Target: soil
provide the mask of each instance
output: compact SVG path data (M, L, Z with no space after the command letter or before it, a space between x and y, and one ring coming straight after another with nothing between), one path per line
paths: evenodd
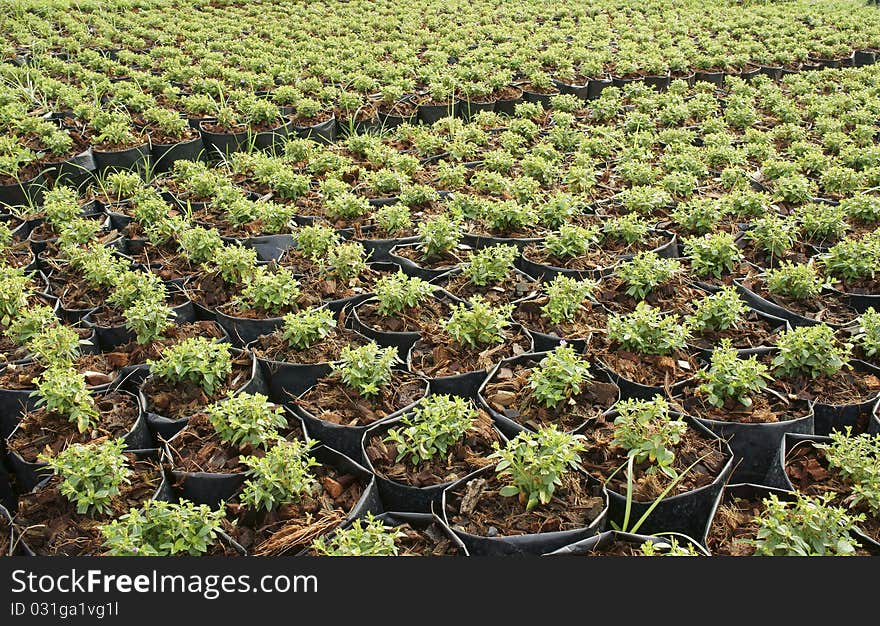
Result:
M423 528L419 524L417 528L408 523L404 523L393 527L396 532L402 534L395 539L395 544L398 550L397 556L402 557L422 556L429 557L460 556L464 554L460 547L446 534L439 523L434 522ZM308 550L304 555L315 557L320 556L315 550Z
M720 345L722 339L729 339L733 348L740 350L775 346L778 338L778 331L784 330L784 323L776 324L752 311L748 311L737 324L726 330L720 331L708 330L692 334L688 342L692 346L707 350L711 350Z
M22 539L39 556L77 556L100 555L104 550L100 526L128 512L130 508L136 508L152 497L162 480L160 465L152 461L134 461L129 457L134 470L130 476L131 484L122 486L121 492L111 503L111 511L106 514L92 513L84 515L77 514L75 505L71 504L59 491L60 477L52 477L48 483L34 493L23 494L20 498L16 521L22 533Z
M500 496L499 491L506 484L499 480L494 472L490 470L447 492L447 515L452 526L474 535L487 537L508 536L579 529L590 525L605 509L605 501L600 484L590 481L585 473L572 470L563 475L550 501L545 505L539 505L526 512L525 498Z
M720 440L705 438L689 427L678 443L671 448L675 455L672 467L680 475L699 459L703 458L672 489L666 497L687 493L712 483L723 469L728 457L722 450ZM587 450L582 455L582 464L585 470L603 481L608 480L608 488L624 496L627 492L626 467L627 451L612 444L614 432L613 417L609 421L599 420L595 426L585 431ZM648 461L634 464L633 481L633 500L640 502L650 502L658 498L674 480L660 472L648 473L653 464Z
M229 302L237 293L236 286L227 284L217 272L197 275L187 281L184 288L187 294L192 301L209 309L214 309Z
M399 246L393 253L393 254L411 261L421 268L435 270L448 270L459 266L464 260L454 253L445 253L439 256L428 259L425 258L421 249L418 245Z
M618 399L619 391L616 385L599 381L587 381L581 387L580 393L555 408L547 408L534 398L529 382L529 378L538 361L530 360L525 363L518 363L510 367L500 367L481 392L491 408L521 425L535 431L550 424L554 424L566 432L577 431L609 409Z
M237 503L228 503L227 508L229 516L237 522L230 530L233 538L255 556L276 556L286 554L294 554L310 546L316 538L334 529L344 520L360 499L367 486L367 480L354 474L345 473L328 466L321 465L313 470L318 482L315 494L302 497L296 502L290 502L268 513L256 513Z
M746 407L736 400L728 400L723 407L719 408L711 405L693 389L685 389L685 396L681 401L683 405L684 413L692 416L724 422L749 423L775 423L794 420L804 417L809 414L809 407L806 402L797 400L791 401L782 396L767 393L750 396L752 400L752 407Z
M585 339L592 334L595 340L598 334L603 342L607 326L607 315L603 308L587 300L583 302L580 309L575 315L574 319L569 322L565 321L559 324L552 324L543 314L542 309L549 301L548 296L539 296L538 298L526 300L517 304L512 315L515 320L527 328L546 334L568 339Z
M602 361L613 371L624 378L642 385L657 387L672 386L676 384L693 378L699 367L697 359L693 356L684 352L678 351L668 356L644 355L627 351L620 350L602 352L600 356Z
M748 542L755 540L758 530L758 525L754 519L764 511L763 503L739 498L725 498L724 502L719 505L707 537L707 546L713 555L730 556L753 556L756 548Z
M645 296L644 301L653 307L658 308L662 311L683 316L694 312L695 304L705 296L705 292L689 285L684 277L678 276L654 288ZM601 282L595 294L596 299L603 304L610 310L616 313L631 313L640 301L626 294L627 287L617 276L610 276Z
M787 310L806 318L834 325L846 325L858 317L858 313L846 305L844 301L833 292L825 290L819 297L802 300L781 296L773 295L766 289L765 284L759 276L752 281L745 281L743 285L763 298Z
M624 255L630 255L647 250L654 250L669 240L662 235L648 235L646 239L627 245L624 241L606 238L603 243L590 248L584 256L570 258L557 258L547 251L543 244L530 244L523 250L523 257L530 261L549 266L584 271L605 269L614 266Z
M187 338L197 337L220 338L225 335L222 329L215 321L196 321L179 325L174 324L167 328L163 337L146 344L139 344L135 341L115 348L110 352L105 352L100 356L115 369L145 364L148 359L158 360L166 349L178 343Z
M376 472L395 482L416 487L430 487L457 480L479 469L495 463L487 457L492 453L492 442L501 443L501 438L493 426L493 422L487 413L479 411L478 418L462 439L448 449L444 457L436 457L413 467L408 457L397 462L398 448L396 444L382 441L389 429L381 429L367 440L365 448L367 456ZM396 424L390 427L397 428Z
M353 279L346 283L313 267L302 276L298 278L301 284L310 288L303 290L298 303L304 307L318 306L327 302L360 295L371 293L377 280L382 277L382 273L369 269L363 271Z
M371 299L356 307L356 313L359 320L366 326L374 330L382 332L420 332L426 328L437 325L442 321L448 319L452 311L451 307L446 301L436 298L429 298L419 306L406 308L398 315L385 316L378 314L378 302Z
M174 437L166 443L174 469L184 472L235 473L247 471L247 467L239 462L240 455L264 456L266 450L261 447L254 447L250 445L236 446L222 442L206 413L198 413L190 418L184 428ZM305 440L304 434L298 422L294 419L292 428L282 429L280 433L289 440L297 439L301 441Z
M864 295L876 295L880 294L880 282L875 278L866 278L850 281L842 281L833 284L834 288L844 293Z
M807 495L816 496L831 492L834 496L831 505L849 509L856 513L864 513L865 521L858 524L860 529L875 541L880 542L880 515L874 514L864 502L854 507L850 506L853 495L853 485L849 483L834 469L830 467L825 455L825 451L806 442L793 448L787 455L785 470L795 489Z
M481 286L475 285L463 274L459 273L440 284L453 295L463 300L468 300L475 295L480 295L492 306L506 305L535 293L539 287L539 283L521 274L508 274L500 283Z
M276 362L298 364L315 364L331 362L339 360L342 349L346 346L350 346L354 348L365 345L368 341L364 336L349 329L338 326L327 336L321 339L311 346L304 350L294 350L282 336L282 330L278 330L270 334L260 336L250 350L259 358Z
M518 356L531 350L531 339L519 328L508 329L503 342L483 349L464 346L456 342L443 331L437 328L423 332L423 337L414 344L411 354L411 369L428 377L437 377L455 375L489 369L501 360L514 356Z
M755 242L751 241L747 237L743 237L741 247L745 259L762 268L774 268L779 266L781 262L786 260L795 263L806 263L809 259L811 255L806 246L800 245L796 243L794 248L785 252L779 256L771 256L769 252L758 248Z
M119 392L113 392L95 397L95 404L100 414L98 426L93 430L83 433L79 432L75 422L69 421L67 417L41 408L24 415L18 427L7 441L9 449L16 452L27 462L36 462L40 452L53 457L74 443L87 443L125 436L134 425L139 415L139 407L135 398L130 395Z
M19 268L25 267L34 261L34 255L30 247L27 242L14 242L4 248L0 254L0 260L6 265L10 267Z
M26 358L31 352L24 346L19 345L4 334L0 334L0 364L21 360Z
M873 374L860 372L855 370L842 369L832 376L822 375L816 378L802 377L791 379L784 379L780 378L770 383L771 387L785 394L805 400L814 400L823 404L836 405L850 405L864 403L880 395L880 378Z
M224 384L211 395L207 395L201 387L188 382L184 382L176 385L151 376L143 384L142 391L147 401L146 410L171 419L178 419L193 415L210 404L243 387L252 377L252 363L250 353L243 353L233 357L233 367Z
M94 387L111 383L116 377L116 368L112 361L103 354L83 354L73 362L75 368L82 373L89 387ZM15 390L32 390L37 388L33 380L44 372L45 368L42 364L35 361L31 361L21 364L10 363L0 373L0 389Z
M105 287L94 287L85 282L81 277L65 272L53 272L49 278L51 293L59 295L59 299L63 308L70 311L80 311L93 309L102 305L110 294L110 290Z
M173 249L162 247L157 247L147 241L141 252L128 254L136 263L142 264L164 281L177 280L185 278L197 272L198 268Z
M381 387L379 394L372 398L361 397L355 390L344 385L336 374L332 374L319 380L317 384L296 400L297 405L318 419L343 426L365 426L382 419L410 405L424 396L427 386L425 381L408 373L395 371L390 383Z
M6 516L0 516L0 556L11 556L10 552L6 552L10 549L12 537L12 528Z

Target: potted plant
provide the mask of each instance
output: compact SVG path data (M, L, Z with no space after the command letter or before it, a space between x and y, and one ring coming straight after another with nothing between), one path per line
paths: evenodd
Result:
M528 297L534 293L536 282L525 274L514 268L515 259L520 255L516 246L498 244L473 251L467 256L460 269L454 269L444 276L433 281L459 300L466 300L475 295L479 295L492 305L511 304Z

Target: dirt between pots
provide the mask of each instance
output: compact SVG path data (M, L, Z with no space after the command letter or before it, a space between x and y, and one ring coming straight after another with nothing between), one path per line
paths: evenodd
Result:
M98 442L111 438L123 437L132 429L139 415L139 407L135 398L130 395L119 392L112 392L95 398L95 403L99 413L98 425L92 430L82 433L77 430L76 423L69 421L67 417L41 409L25 414L16 430L8 440L9 449L16 452L27 462L36 462L39 454L44 453L53 457L72 444Z
M299 301L300 306L311 307L318 306L326 302L367 294L373 291L376 281L384 275L380 272L370 269L366 269L349 282L344 282L321 270L312 269L299 278L301 285L308 285L310 289L304 289Z
M236 522L230 535L254 556L276 556L286 554L294 554L309 547L316 538L338 527L358 502L366 489L367 481L358 475L340 471L330 466L322 465L313 469L318 484L313 495L305 495L295 502L289 502L270 512L255 512L236 502L227 503L228 518Z
M481 286L473 284L468 277L461 273L452 277L441 286L460 299L468 300L475 295L480 295L492 306L505 305L526 297L538 289L538 282L519 274L508 274L500 283Z
M296 404L316 418L328 422L345 426L364 426L384 418L395 412L408 406L423 397L427 387L426 381L411 374L397 371L393 373L390 383L381 387L379 393L373 397L363 397L355 390L343 384L338 375L334 373L319 380L316 385L297 399Z
M177 419L192 415L212 403L241 388L250 380L252 373L252 361L249 353L242 353L233 357L233 368L222 386L211 395L206 394L200 386L186 382L175 384L150 376L144 383L142 391L147 401L146 411L172 419Z
M626 379L646 386L663 387L670 387L676 384L693 378L699 367L696 357L678 350L669 356L645 355L622 350L616 351L597 351L597 357L616 373Z
M331 362L339 360L342 349L346 346L356 348L364 345L369 342L364 336L349 329L338 326L326 337L322 338L304 350L297 350L291 347L283 337L283 328L267 335L261 335L250 348L259 358L276 362L296 364L315 364Z
M695 304L705 296L705 292L689 285L683 277L679 276L653 288L643 300L653 307L659 309L664 312L681 316L692 314L695 309ZM634 311L640 300L626 294L627 285L621 280L614 276L610 276L601 282L595 294L596 299L614 313L630 313Z
M675 455L672 467L681 476L689 466L697 462L665 497L670 497L692 491L712 483L723 469L728 457L723 451L719 440L705 438L689 427L672 450ZM626 469L627 451L613 444L614 429L612 416L607 422L599 420L595 426L584 431L587 449L581 456L584 469L604 482L612 475L607 488L625 496L627 489ZM633 479L633 499L639 502L652 502L675 480L659 471L648 473L653 465L648 461L634 464Z
M137 263L142 264L164 281L178 280L197 273L199 269L174 249L155 246L147 241L143 248L140 252L128 255Z
M430 377L437 377L455 375L482 370L488 370L501 360L526 353L531 349L531 339L520 328L508 329L503 342L483 349L464 346L456 342L438 327L423 332L422 337L414 344L411 354L411 367L414 372Z
M753 282L745 281L743 285L766 300L800 316L820 322L835 325L845 325L853 321L859 315L856 311L848 306L842 299L832 292L825 290L819 297L802 300L771 294L766 288L765 283L759 278L755 278Z
M607 326L607 313L600 307L587 300L583 302L572 321L564 321L559 324L554 324L543 315L542 309L549 301L548 296L541 296L518 303L513 311L513 319L527 328L549 335L554 335L562 338L575 339L587 338L592 332L594 339L604 339Z
M501 443L501 438L493 426L492 420L486 412L479 411L478 417L462 439L448 449L444 457L436 457L413 466L408 456L397 462L398 448L396 444L383 441L389 429L382 429L371 436L366 443L366 453L376 472L395 482L416 487L429 487L457 480L483 467L491 465L495 462L487 458L492 452L492 442ZM395 424L389 428L402 428L399 424Z
M417 245L399 247L393 251L393 254L411 261L421 268L435 270L441 269L446 270L459 266L463 261L461 257L455 253L445 253L429 259L425 259L422 249Z
M784 394L806 400L814 400L821 403L831 405L853 405L867 402L880 395L880 378L872 373L861 372L845 368L832 375L822 375L816 378L800 377L789 379L778 379L770 383L771 387Z
M122 486L120 494L111 501L111 512L106 514L94 513L82 515L77 514L75 505L59 492L61 477L55 476L45 485L34 493L23 494L19 500L18 513L15 518L22 535L22 540L39 556L77 556L100 555L105 551L100 526L128 512L130 508L136 508L152 497L162 480L161 467L155 461L135 461L131 455L128 460L132 470L129 476L131 484Z
M193 302L211 310L229 302L236 294L236 285L228 285L216 271L204 274L197 275L186 283L185 288L186 293Z
M517 363L509 367L500 367L481 392L491 408L521 425L535 431L550 424L554 424L566 432L576 431L588 422L597 418L617 401L619 391L616 385L596 380L583 382L580 393L554 408L548 408L536 400L529 383L529 378L537 365L537 361L530 360L526 363Z
M419 332L428 327L439 325L441 321L449 318L452 310L449 304L443 300L433 298L429 298L416 307L408 307L399 314L393 315L380 315L378 311L378 302L370 300L365 302L356 308L357 316L361 323L377 332Z
M605 506L601 485L591 482L585 473L572 470L563 476L548 504L537 506L530 511L526 511L525 498L500 496L499 490L506 485L491 470L447 492L447 514L452 527L482 537L509 536L570 530L587 527L601 514Z
M816 496L828 493L834 495L831 505L849 509L854 513L864 513L865 521L858 524L858 528L875 541L880 542L880 515L875 514L863 503L851 508L851 500L853 496L853 485L845 480L828 462L824 450L817 448L807 442L793 448L786 457L785 470L795 489L807 495Z
M737 324L730 328L722 331L706 330L693 334L688 341L689 345L695 346L705 350L711 350L719 346L722 340L729 339L733 348L740 350L761 347L775 346L778 339L779 330L784 329L784 324L776 324L758 315L755 311L750 311L743 316Z
M809 414L809 407L805 401L795 400L790 400L785 397L778 397L772 394L761 394L750 396L752 403L751 407L746 407L736 399L727 400L724 406L719 408L709 404L702 395L692 388L687 388L681 400L683 413L696 417L725 422L746 423L773 423L789 421L799 419Z
M234 473L247 471L247 466L241 464L239 459L241 455L264 456L266 451L263 447L255 447L248 444L240 446L224 443L214 428L208 415L204 413L198 413L190 418L184 428L174 437L166 443L171 456L170 460L174 469L183 472ZM297 439L301 441L305 440L304 434L298 422L294 420L291 428L281 429L279 433L289 440Z
M145 344L138 344L135 340L115 348L111 351L103 353L104 360L116 369L132 366L145 364L148 359L159 360L166 349L177 344L187 338L202 337L219 339L225 335L222 329L215 321L197 321L189 323L169 326L164 332L163 337Z

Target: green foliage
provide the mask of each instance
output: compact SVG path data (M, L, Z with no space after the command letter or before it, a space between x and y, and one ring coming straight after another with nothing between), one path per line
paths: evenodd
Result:
M6 327L24 310L28 307L28 294L30 290L30 280L22 270L3 266L0 270L0 324Z
M173 323L171 319L173 315L172 309L161 300L140 299L126 309L123 313L126 328L135 334L136 342L142 346L162 337L162 335Z
M750 229L746 231L746 237L755 242L757 248L766 252L772 257L779 257L792 248L796 240L797 230L797 223L792 219L782 218L776 215L770 215L755 221Z
M194 226L180 232L178 236L178 241L183 255L186 259L195 264L201 264L209 262L214 258L216 251L224 246L223 242L219 233L216 229L206 229L199 226Z
M35 360L47 367L67 365L80 355L80 337L73 328L60 324L54 324L44 328L30 338L26 345Z
M686 546L682 546L678 543L677 539L673 537L668 544L662 543L659 546L652 541L645 541L640 547L641 554L648 557L657 556L680 557L696 557L701 555L689 542Z
M333 372L338 374L342 382L363 396L374 396L378 394L381 388L389 384L392 378L392 366L399 361L396 348L392 347L381 348L373 341L355 349L348 345L342 348L339 363L330 363Z
M649 223L636 213L632 213L622 216L609 218L603 222L602 229L605 237L625 242L628 246L648 237L651 227Z
M580 355L576 354L573 347L569 345L560 345L543 357L537 367L533 369L529 377L529 384L533 397L540 403L548 408L555 408L561 403L574 403L573 398L580 393L582 385L593 378L588 363Z
M694 274L699 277L713 276L720 279L724 273L730 271L744 259L742 253L735 243L735 238L728 232L717 232L698 237L685 238L684 243L684 253L689 259Z
M206 505L195 506L191 501L174 503L157 500L148 500L139 509L133 508L127 514L100 527L109 556L168 556L181 555L198 556L204 554L216 540L224 514L223 508L213 511Z
M755 355L743 359L739 358L736 350L731 347L729 340L725 339L712 353L710 367L697 372L697 378L704 382L698 387L698 391L706 396L706 400L713 406L723 408L727 400L734 399L747 408L753 404L749 394L758 393L767 388L767 381L771 379L766 365L759 361Z
M174 384L189 383L200 387L209 397L224 385L227 377L232 371L232 362L229 344L215 343L210 339L202 337L188 338L165 350L160 359L147 361L153 375Z
M299 501L302 497L313 495L318 483L311 469L319 464L310 454L314 442L305 443L298 440L280 440L262 456L239 456L240 462L250 468L245 472L247 477L241 492L240 499L241 503L256 510L263 509L269 511L285 503Z
M410 229L413 225L411 210L406 205L398 203L398 204L384 206L377 210L374 216L376 223L381 231L386 235L393 236Z
M473 285L482 286L500 283L506 278L513 267L514 261L519 255L518 247L510 245L500 244L484 248L472 253L466 264L462 267L462 272Z
M240 294L232 301L241 309L258 311L272 315L278 315L285 309L294 308L301 294L299 282L290 271L283 267L278 267L275 272L266 270L264 266L258 266L252 275L246 278Z
M373 557L398 556L399 550L395 543L396 539L404 537L404 533L391 527L387 527L378 519L368 512L365 518L354 520L351 525L335 532L327 539L320 537L313 542L312 547L318 554L326 556L343 557L369 556Z
M873 279L880 265L880 237L867 236L860 239L848 238L841 241L829 248L827 252L819 256L819 261L824 267L827 274L846 280Z
M476 348L483 345L493 345L502 342L505 336L505 330L511 325L510 316L513 310L513 305L506 305L494 308L490 305L479 295L475 295L466 303L461 303L454 306L452 314L443 324L445 330L454 340L461 344Z
M847 427L845 432L831 431L831 443L814 444L816 448L824 450L825 458L833 472L841 476L852 488L852 494L845 500L849 509L856 509L863 505L869 510L872 516L880 515L880 435L873 435L866 433L854 436L851 431L851 427Z
M421 222L418 227L419 246L422 251L424 260L436 258L452 252L458 245L461 235L459 221L445 213L428 220Z
M409 277L400 270L395 274L390 274L379 279L376 283L374 289L378 304L377 311L381 316L395 316L410 308L418 306L430 297L434 290L433 286L427 282L417 277Z
M590 298L598 285L598 281L586 280L579 280L559 274L546 285L547 301L541 308L542 314L554 324L559 324L573 320L580 309L584 301Z
M214 428L224 443L242 447L247 446L265 448L279 437L278 430L287 427L287 422L283 408L269 402L266 396L259 393L253 394L242 392L235 395L230 394L225 398L206 408L205 412L208 416Z
M333 246L339 242L339 236L333 228L318 224L301 227L296 233L297 246L303 255L316 262L322 260Z
M108 513L113 498L119 495L121 485L130 484L128 462L124 454L125 442L121 439L111 439L94 445L72 444L54 457L42 454L37 458L47 463L54 473L62 478L59 488L60 493L76 506L77 513L81 515L93 511L100 513Z
M679 323L677 314L665 314L644 302L640 302L632 314L626 315L611 315L607 321L609 339L619 344L622 349L649 355L667 355L685 347L689 331L687 326Z
M58 323L58 319L51 307L39 305L32 308L23 309L11 322L4 332L5 336L9 338L17 345L25 345L32 339L43 332L47 328Z
M681 264L677 259L663 258L650 251L637 254L631 260L622 262L618 266L615 271L615 275L626 285L625 293L639 300L643 300L652 290L673 278L681 271Z
M735 326L750 309L733 286L725 286L713 294L707 296L696 303L694 313L688 316L685 321L687 326L694 332L698 333L708 331L718 332L727 330Z
M687 422L674 418L669 412L669 404L659 395L652 400L626 399L615 405L619 415L614 419L614 434L612 444L625 450L629 458L633 458L636 463L649 463L650 467L646 471L647 475L660 472L672 478L677 478L677 473L673 467L675 454L672 448L679 443L687 428Z
M256 250L236 244L234 245L224 245L216 249L211 260L212 269L218 272L223 280L231 286L241 282L250 277L256 272L257 260Z
M84 377L71 367L63 364L59 364L45 370L39 377L34 378L33 382L37 388L31 395L37 398L36 407L44 407L47 412L57 414L67 418L71 422L76 424L79 432L84 433L94 428L98 424L99 415L93 398L87 388Z
M808 376L816 378L822 375L832 376L847 365L853 345L838 341L832 328L823 323L814 326L800 327L780 333L778 341L778 353L772 361L774 371L783 376Z
M397 445L397 462L407 458L412 465L417 466L436 457L446 456L448 448L457 443L473 425L479 413L467 401L459 396L441 395L431 395L424 399L411 412L406 414L400 419L399 426L389 430L383 441Z
M496 441L493 445L495 452L489 457L498 460L495 470L498 478L507 484L499 491L500 495L508 497L517 496L525 502L526 510L531 510L540 504L549 503L557 487L562 484L562 477L569 471L578 469L580 465L580 455L585 449L582 435L570 435L558 430L554 424L541 429L534 433L522 432L502 447Z
M356 278L367 269L366 257L363 245L358 242L347 242L338 244L331 247L327 254L326 264L330 271L330 273L344 283L349 283Z
M549 254L556 259L563 260L585 256L590 247L599 242L599 230L597 226L587 228L575 225L563 224L556 233L552 233L545 238L544 245Z
M320 340L327 337L333 332L337 325L335 317L329 309L313 308L285 315L283 319L283 325L281 330L283 339L293 348L297 350L305 350Z
M866 356L873 357L880 355L880 312L876 311L873 307L869 307L859 318L857 333L854 338Z
M782 261L777 269L767 269L765 280L767 289L771 294L793 298L797 300L808 300L818 297L824 284L815 268L811 263L801 264L794 264L787 261Z
M774 494L764 501L764 512L755 519L758 526L757 536L753 542L758 556L851 556L861 545L853 539L854 524L865 519L863 515L850 515L845 509L829 505L834 495L828 494L818 497L812 497L795 492L795 502L783 502Z

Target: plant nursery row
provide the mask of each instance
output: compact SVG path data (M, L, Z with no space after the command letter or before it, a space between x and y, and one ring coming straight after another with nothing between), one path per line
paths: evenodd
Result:
M0 27L0 555L445 556L518 555L880 555L880 62L880 11L855 1L729 2L450 2L425 7L413 2L78 2L44 0L10 3Z

